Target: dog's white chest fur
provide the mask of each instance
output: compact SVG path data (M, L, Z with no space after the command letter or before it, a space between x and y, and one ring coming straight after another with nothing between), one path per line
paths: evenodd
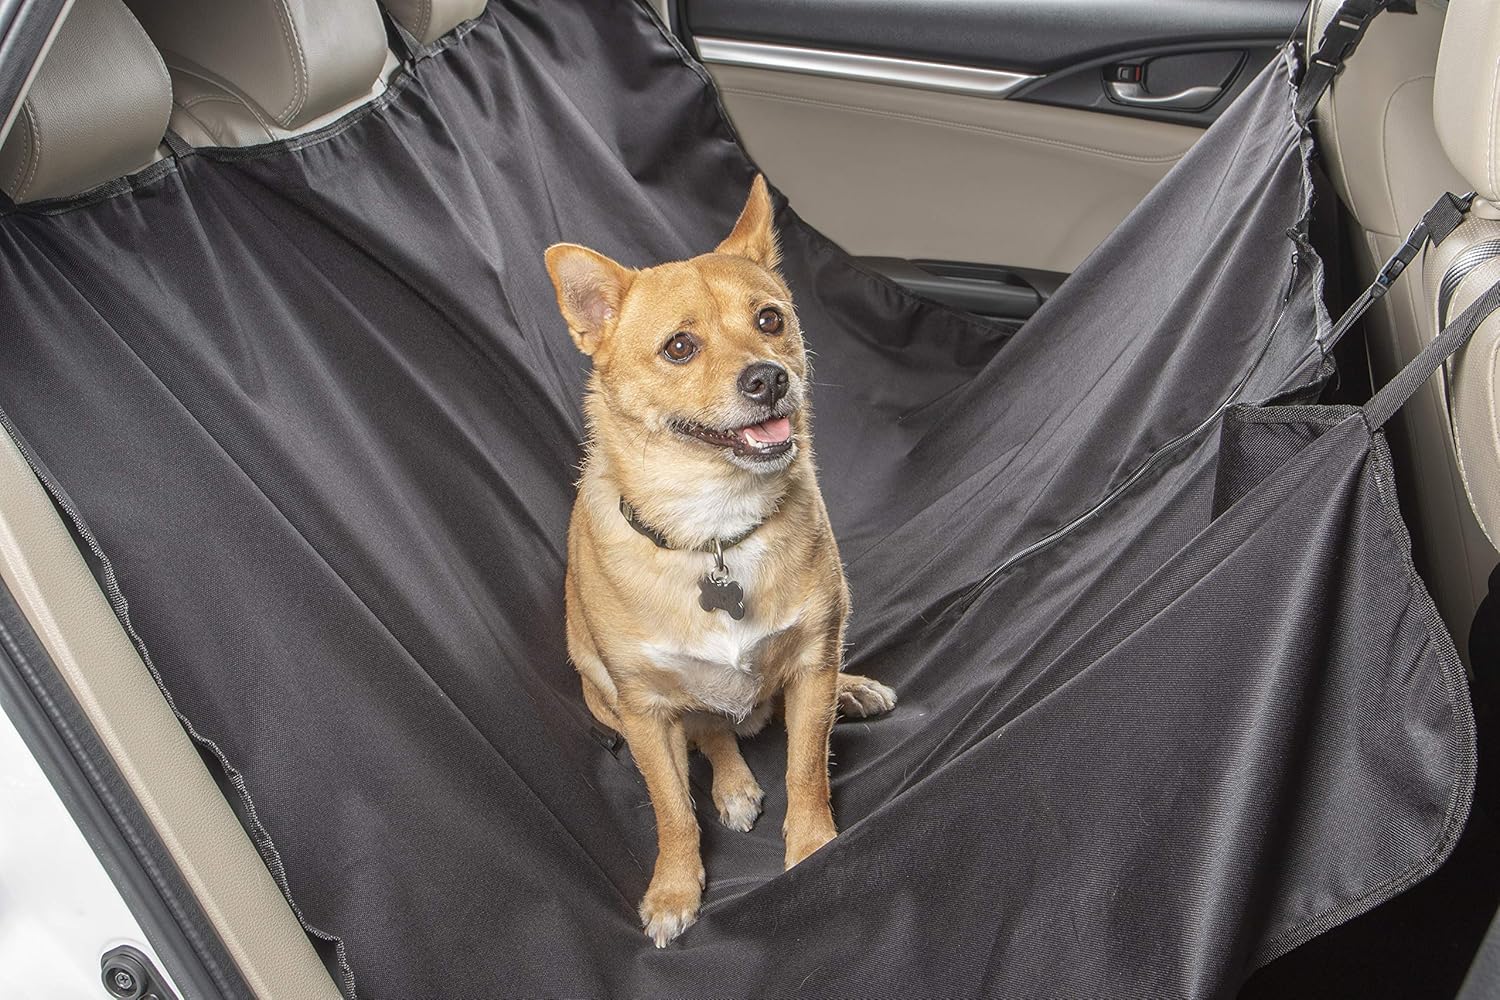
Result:
M658 668L673 672L682 691L694 699L700 710L714 712L743 722L761 699L762 681L761 667L765 650L773 638L795 624L796 619L774 622L757 613L758 569L764 550L753 538L725 557L732 575L743 587L748 614L738 622L722 611L704 612L697 603L697 579L708 570L700 559L685 556L683 615L693 616L693 629L675 629L645 642L645 654Z

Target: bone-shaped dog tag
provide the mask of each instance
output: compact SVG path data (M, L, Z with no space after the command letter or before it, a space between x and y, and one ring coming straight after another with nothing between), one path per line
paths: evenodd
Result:
M745 610L743 590L738 582L730 578L725 574L711 572L699 580L700 594L699 603L703 610L710 613L716 610L726 611L735 621L743 619Z

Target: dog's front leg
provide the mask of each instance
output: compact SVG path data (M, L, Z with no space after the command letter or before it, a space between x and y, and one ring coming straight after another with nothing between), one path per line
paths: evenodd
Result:
M838 671L841 645L836 635L829 635L810 653L804 665L788 681L784 690L784 710L788 741L788 757L786 781L787 811L784 828L785 866L791 868L833 838L836 832L831 810L829 776L829 742L836 712Z
M618 714L622 731L637 765L644 776L656 818L658 850L653 876L639 910L646 932L658 947L664 947L697 919L704 882L704 871L701 859L698 824L693 810L688 781L686 735L681 721L646 712L632 712L622 705Z

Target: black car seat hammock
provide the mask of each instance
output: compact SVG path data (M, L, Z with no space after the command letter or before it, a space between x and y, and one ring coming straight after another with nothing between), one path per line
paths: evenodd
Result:
M816 438L822 485L854 595L847 663L901 692L892 716L835 729L833 777L840 837L790 872L781 872L782 741L771 731L745 744L769 795L766 818L748 835L719 830L696 762L709 888L701 921L664 953L650 947L633 911L652 869L654 836L643 783L623 748L592 728L564 649L562 580L586 375L557 314L541 251L567 239L640 267L705 251L729 230L754 173L706 74L646 6L594 0L496 0L479 19L410 57L386 96L323 131L247 150L186 149L99 193L0 211L0 404L189 730L225 772L269 864L309 929L335 946L344 989L365 996L927 996L1229 995L1261 964L1397 894L1441 864L1464 825L1475 779L1474 726L1462 663L1412 563L1381 426L1497 304L1492 288L1363 407L1318 404L1339 335L1320 298L1325 266L1309 243L1313 106L1380 3L1348 2L1307 66L1290 44L1019 333L919 297L862 268L776 197L785 273L816 360ZM1413 239L1439 238L1464 200L1451 199Z

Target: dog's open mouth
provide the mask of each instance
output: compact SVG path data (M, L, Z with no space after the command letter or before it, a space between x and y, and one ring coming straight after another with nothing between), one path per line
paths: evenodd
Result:
M725 430L712 428L699 424L680 423L673 426L678 432L704 442L733 451L736 456L754 459L773 459L786 454L794 445L793 430L789 419L783 416L770 418L759 423Z

